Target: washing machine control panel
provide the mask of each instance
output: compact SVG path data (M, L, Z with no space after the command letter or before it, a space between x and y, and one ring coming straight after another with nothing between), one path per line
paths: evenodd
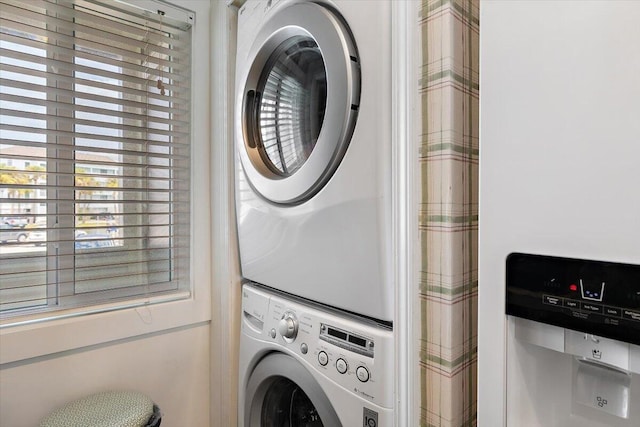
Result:
M244 333L250 333L271 344L281 348L305 362L308 368L323 376L327 377L344 388L366 400L388 408L393 408L393 352L392 331L388 328L333 311L315 305L291 301L278 295L269 297L267 303L245 287L243 293Z

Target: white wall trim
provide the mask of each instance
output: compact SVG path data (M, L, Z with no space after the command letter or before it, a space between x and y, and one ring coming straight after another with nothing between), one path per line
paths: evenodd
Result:
M237 8L222 1L212 1L211 44L212 48L211 65L211 132L212 244L213 264L211 348L211 398L210 417L212 426L237 426L238 363L240 304L240 278L237 253L235 216L233 160L233 120L234 84L233 80L235 64Z
M392 115L392 239L394 263L393 270L396 303L394 323L395 349L395 387L396 407L395 426L405 426L418 425L419 391L419 374L417 370L417 334L418 330L415 285L417 281L418 228L417 221L417 207L419 178L417 164L416 126L419 122L416 115L418 104L416 99L418 94L417 77L416 47L419 43L417 23L419 1L392 1Z

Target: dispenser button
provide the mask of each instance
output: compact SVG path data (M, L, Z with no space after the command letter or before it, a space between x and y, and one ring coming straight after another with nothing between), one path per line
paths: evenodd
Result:
M631 376L626 373L610 369L602 365L576 361L578 368L573 381L573 395L576 402L589 406L597 410L611 414L621 418L628 418L629 414L630 404L629 394L631 386Z
M308 347L306 343L302 343L300 346L300 350L302 354L307 354L308 350Z
M608 316L622 317L622 312L620 308L612 307L604 307L604 314Z
M628 370L629 366L629 356L630 348L628 343L626 343L606 338L574 331L565 330L565 345L564 352L592 360L602 362L619 368L623 370Z
M602 314L603 312L603 306L602 306L598 304L588 303L584 303L584 301L581 305L581 309L588 312Z
M336 361L336 367L337 371L341 374L345 374L346 373L348 369L348 365L346 361L343 359L341 358Z
M276 336L276 332L275 328L273 328L270 330L270 334L271 338L275 338Z
M325 366L328 364L328 357L326 352L322 351L318 353L318 363L319 361L320 365Z
M580 307L580 302L575 300L565 299L564 302L564 306L571 309L579 309Z
M366 382L369 380L370 376L369 372L366 367L362 366L358 366L356 369L356 375L358 379L362 382Z
M549 305L558 306L562 306L563 302L563 299L558 297L548 295L544 295L543 298L543 303Z
M624 309L622 313L623 318L625 318L631 320L640 321L640 312L629 310Z

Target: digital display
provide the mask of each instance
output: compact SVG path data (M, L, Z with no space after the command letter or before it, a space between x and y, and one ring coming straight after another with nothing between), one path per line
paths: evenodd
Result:
M331 328L329 328L328 331L328 335L344 340L348 339L347 338L347 334L344 332Z
M372 339L363 337L353 334L349 330L345 331L323 323L320 326L319 338L324 341L343 349L368 357L374 357L374 343Z
M349 335L348 341L351 343L364 347L366 346L366 340L357 336Z
M506 264L506 314L595 335L640 345L640 265L513 253L508 256Z

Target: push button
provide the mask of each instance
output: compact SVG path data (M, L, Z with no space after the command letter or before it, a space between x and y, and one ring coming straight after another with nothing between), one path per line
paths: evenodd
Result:
M346 373L348 369L348 365L346 361L343 359L341 358L336 361L336 368L339 373L342 374Z
M588 312L602 314L603 312L603 306L602 306L598 304L588 303L584 303L584 301L581 305L581 309Z
M549 305L558 306L562 306L563 302L563 300L564 299L553 296L548 295L544 295L543 298L543 303Z
M366 382L369 380L370 376L369 372L366 367L362 366L358 366L356 370L356 375L358 379L362 382Z
M325 366L328 364L328 357L326 353L327 352L321 351L318 355L318 363L319 361L320 365Z

